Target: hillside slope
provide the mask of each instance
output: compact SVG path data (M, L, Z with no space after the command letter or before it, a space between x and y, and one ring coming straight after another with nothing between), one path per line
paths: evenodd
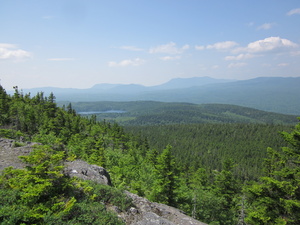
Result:
M251 108L233 105L219 104L202 104L200 105L188 103L171 103L148 101L118 102L80 102L72 103L72 107L80 114L87 115L96 114L99 121L104 120L113 121L123 125L151 125L174 124L210 123L250 123L273 124L296 124L298 121L295 115L287 115L262 111Z
M121 210L118 206L107 204L104 205L108 210L112 212L120 218L128 225L144 225L148 224L157 225L161 224L174 225L178 224L195 225L205 225L205 224L186 215L181 211L173 207L162 204L151 202L145 198L140 197L137 195L126 191L125 193L132 201L133 205L126 211ZM27 155L31 152L33 147L36 143L22 143L22 146L18 147L14 147L15 140L0 138L0 157L1 161L0 168L0 174L3 169L10 166L17 168L24 168L25 164L19 159L19 156ZM64 172L70 176L74 176L99 183L102 185L109 185L110 181L109 176L105 169L102 168L95 165L91 165L83 161L78 160L71 162L65 162L65 167ZM98 202L99 205L104 204L103 202ZM0 222L1 220L1 214L0 216ZM1 213L1 206L0 211Z

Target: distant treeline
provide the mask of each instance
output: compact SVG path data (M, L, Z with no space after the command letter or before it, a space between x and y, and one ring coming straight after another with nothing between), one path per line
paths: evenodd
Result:
M272 124L290 124L295 125L297 122L297 116L267 112L250 108L233 105L217 104L202 104L200 105L188 103L168 103L148 101L137 101L133 102L82 102L72 103L72 107L78 112L90 112L97 116L98 121L104 120L112 122L116 122L122 125L154 125L177 124L210 123L249 123ZM121 110L123 113L102 113L105 111L110 111L112 110ZM101 111L101 113L95 113L95 111Z

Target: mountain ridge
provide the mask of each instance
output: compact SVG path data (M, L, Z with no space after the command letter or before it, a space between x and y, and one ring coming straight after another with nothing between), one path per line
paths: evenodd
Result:
M232 80L216 79L208 77L195 77L191 78L175 78L163 84L150 87L136 84L96 84L92 87L87 89L63 88L52 88L50 87L44 88L25 89L22 91L26 93L30 92L33 94L39 91L46 94L54 93L58 101L67 101L74 102L87 101L91 102L96 101L151 101L174 102L185 102L199 104L207 104L211 103L224 104L233 104L257 109L267 111L287 114L300 115L300 77L261 77L245 80Z

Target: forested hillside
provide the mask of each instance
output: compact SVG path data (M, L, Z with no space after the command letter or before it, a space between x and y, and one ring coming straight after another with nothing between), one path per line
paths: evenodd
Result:
M267 112L250 108L233 105L215 104L200 104L202 105L187 103L171 103L148 101L120 102L102 102L76 102L72 103L73 109L84 116L92 115L96 115L98 120L100 121L104 120L117 123L124 126L133 125L155 125L178 124L220 123L245 123L268 124L289 124L294 125L298 122L296 116ZM60 103L61 106L64 103Z
M256 179L263 174L263 164L264 160L267 156L265 149L270 146L279 149L286 144L280 135L280 131L292 131L292 126L283 125L257 124L197 124L189 125L185 124L157 126L127 126L125 130L146 139L152 148L161 149L168 144L172 145L173 154L178 161L187 168L194 167L202 167L208 169L208 171L218 170L222 170L222 161L231 158L236 166L233 170L235 176L242 180L251 180Z
M23 169L6 168L0 175L0 224L118 224L123 222L106 210L103 203L118 205L119 209L126 211L131 205L121 191L125 189L154 201L177 207L198 220L212 224L300 224L300 183L299 178L300 124L292 129L288 127L276 125L244 125L237 124L230 126L209 124L205 126L196 125L188 126L176 131L176 124L162 129L161 137L170 135L165 143L155 147L154 136L142 134L138 136L125 132L121 126L104 121L97 121L95 116L83 117L77 114L70 104L60 108L55 104L55 97L52 93L46 98L42 92L32 96L22 93L16 87L14 95L8 95L0 85L0 136L15 139L15 145L22 145L22 141L42 142L30 156L21 157L28 166ZM65 160L71 161L77 158L107 168L110 174L114 188L107 188L65 176L61 162ZM203 154L192 150L183 154L177 149L190 142L189 136L198 134L208 140L198 147L204 150ZM260 176L253 180L256 168L245 173L243 163L250 167L252 154L256 155L266 151L258 157L267 157L262 168L263 172L259 171ZM236 144L242 147L237 147L227 153L214 143L217 139L221 143L226 143L230 149ZM273 135L276 129L288 131L283 133L284 143L279 140L279 136ZM205 160L214 161L215 168L209 167ZM264 144L266 140L272 142L267 150ZM192 149L199 143L191 141ZM259 137L250 133L259 133ZM242 143L254 147L245 147ZM182 141L182 146L176 143ZM179 135L187 139L180 139ZM239 136L238 131L244 134Z

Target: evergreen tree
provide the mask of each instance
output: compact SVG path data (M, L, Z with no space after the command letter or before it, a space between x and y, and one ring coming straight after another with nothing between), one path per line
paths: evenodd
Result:
M290 147L283 147L280 152L268 147L268 158L266 159L265 168L266 176L260 178L260 182L255 184L248 188L248 202L251 204L248 210L248 216L245 220L250 224L300 224L300 123L295 128L295 130L290 133L283 133L283 137L290 145Z
M9 106L9 97L3 87L0 84L0 126L7 124L9 121L9 116L8 112Z
M176 181L175 166L175 161L172 155L171 150L172 147L169 144L157 158L157 163L155 169L156 177L156 181L155 179L154 184L151 196L151 200L155 201L169 205L174 206L176 205L175 198Z
M215 180L216 194L224 198L226 203L224 206L224 210L228 211L231 210L234 205L234 196L238 191L238 186L237 182L233 176L233 172L232 171L234 167L234 164L232 159L228 159L223 162L223 168L220 172L216 172Z
M222 171L215 171L214 182L211 190L206 191L206 195L212 197L208 198L206 197L203 199L207 199L208 202L211 202L206 209L209 213L209 218L208 222L213 222L217 224L227 225L236 224L237 221L236 216L236 199L239 192L239 188L237 180L233 177L233 169L235 166L232 159L225 159L222 164ZM208 203L204 203L205 206Z

